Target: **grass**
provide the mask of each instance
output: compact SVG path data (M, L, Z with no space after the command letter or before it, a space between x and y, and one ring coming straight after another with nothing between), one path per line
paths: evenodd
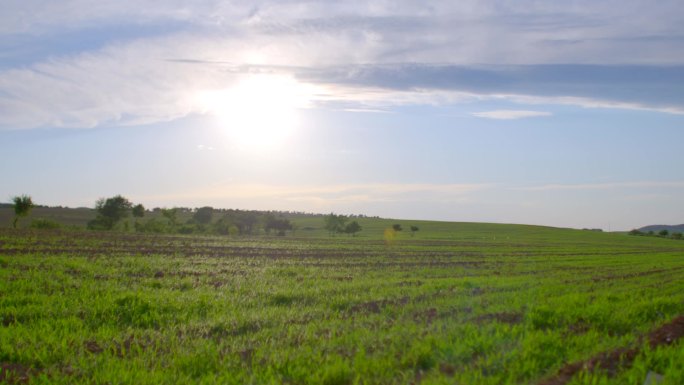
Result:
M205 384L537 384L553 377L563 366L623 347L640 347L635 360L616 371L582 371L572 377L571 384L641 384L650 370L663 375L667 384L684 383L681 342L650 348L641 337L684 312L684 243L671 240L532 226L398 221L361 218L364 236L328 238L319 222L301 223L297 237L241 238L0 229L0 362L5 382L52 383ZM421 227L416 236L401 232L392 244L385 244L381 230L396 223Z

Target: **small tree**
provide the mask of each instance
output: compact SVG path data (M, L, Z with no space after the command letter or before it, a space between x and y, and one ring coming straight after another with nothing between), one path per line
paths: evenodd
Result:
M345 226L344 231L345 233L350 234L354 238L356 233L362 230L362 226L356 221L351 222Z
M411 236L413 237L418 230L419 232L419 227L412 225L410 226Z
M142 204L138 204L132 207L132 213L133 217L137 218L141 218L144 217L145 213L145 209L143 205Z
M392 228L395 232L399 232L403 230L401 224L394 224L392 227Z
M328 231L330 236L333 236L338 233L343 232L345 228L345 224L348 218L343 215L337 215L333 213L329 213L331 214L324 216L325 228Z
M662 237L667 237L669 235L669 231L665 229L662 230L657 234Z
M193 215L193 219L197 224L202 225L206 225L210 223L212 219L213 215L213 208L209 206L205 206L197 209Z
M20 196L16 196L12 198L14 206L15 216L13 220L13 228L17 229L16 228L20 217L24 217L28 216L30 212L34 205L30 196L26 195L22 195Z
M128 216L130 209L131 211L132 204L129 200L120 195L110 198L100 198L96 203L95 209L98 213L96 219L89 222L87 228L99 230L111 230L122 219Z
M264 229L268 235L271 230L275 230L278 236L284 236L288 230L292 230L293 227L290 221L285 218L277 218L273 215L269 215L266 219L264 225Z
M161 211L162 214L169 222L170 227L173 229L176 227L177 223L177 216L178 210L177 208L173 208L169 209L163 208Z

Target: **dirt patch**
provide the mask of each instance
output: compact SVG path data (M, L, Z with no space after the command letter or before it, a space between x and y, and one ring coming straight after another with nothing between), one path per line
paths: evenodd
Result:
M590 323L582 319L579 320L569 325L568 326L567 334L565 335L582 335L587 333L591 328L591 327Z
M128 356L132 353L138 350L144 350L153 343L148 339L145 341L140 340L131 335L121 342L114 342L111 348L111 352L116 356L120 358L124 358Z
M31 377L37 375L39 371L30 367L21 364L4 362L0 364L0 383L15 384L28 384Z
M242 361L246 363L251 363L254 355L254 349L250 348L249 348L242 350L238 351L238 354L241 360Z
M490 313L481 315L475 318L474 321L479 324L487 322L495 321L506 324L513 325L522 322L523 318L523 314L514 312L502 312L498 313Z
M610 275L596 276L592 277L592 282L600 282L610 280L620 280L643 277L663 273L670 273L684 269L684 268L680 267L674 267L676 268L660 269L656 269L647 271L630 273L622 274L616 274Z
M454 376L456 372L456 368L455 366L448 363L440 363L439 367L439 371L443 374L444 374L450 377Z
M429 308L429 309L417 312L413 314L414 321L419 322L424 322L429 325L437 318L438 314L438 312L436 308Z
M1 324L5 327L7 327L15 323L16 323L16 318L14 315L10 314L5 314L7 315L3 315L2 318Z
M663 345L669 345L680 338L684 337L684 315L676 318L669 323L662 326L649 334L648 338L651 348Z
M371 301L358 304L352 306L349 310L350 313L379 313L384 308L389 305L398 305L402 306L406 305L409 301L409 297L402 297L395 300L383 300Z
M104 349L95 341L93 340L89 340L84 342L84 348L89 352L95 354L103 352Z
M538 385L563 385L567 383L578 373L583 370L589 371L602 370L612 377L616 375L624 368L628 368L633 362L640 352L640 348L636 347L628 348L624 347L608 352L603 352L587 360L568 364L561 368L556 375L538 383ZM679 316L669 322L663 325L646 336L649 346L653 349L659 346L670 345L684 336L684 316ZM644 337L638 340L643 341Z

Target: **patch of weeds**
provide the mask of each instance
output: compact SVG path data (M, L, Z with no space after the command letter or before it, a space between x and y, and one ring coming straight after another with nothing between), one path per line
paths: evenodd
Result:
M528 314L528 318L531 324L532 328L539 330L546 330L551 329L558 326L559 324L557 315L555 311L546 307L538 307L531 310Z
M141 327L156 327L159 321L159 316L156 310L149 301L141 298L137 295L128 294L120 298L115 301L115 314L119 323L125 325Z
M434 356L431 347L427 345L419 345L406 352L401 359L402 365L407 368L411 368L417 370L421 370L425 371L435 366L437 362Z
M312 298L305 295L296 295L279 293L272 296L270 300L270 304L276 306L291 306L296 304L305 305L312 302Z
M333 363L327 364L323 373L321 377L321 384L326 385L347 385L352 384L353 380L353 373L349 367L346 363L340 360Z
M277 306L288 306L295 302L295 297L290 295L282 294L277 294L273 296L272 297L270 301L271 304Z
M15 384L26 384L30 383L32 377L34 377L39 371L28 366L16 363L2 362L0 365L0 383Z
M188 355L182 356L176 362L181 371L195 379L203 377L219 371L221 367L220 362L220 356L217 350L210 344L203 344Z
M637 308L635 317L641 321L650 322L662 319L677 313L682 308L682 304L670 299L660 299L649 302L643 303Z
M190 282L185 281L174 286L174 289L181 291L185 291L192 290L193 288L193 284Z
M244 321L235 322L231 325L223 322L220 322L212 326L204 335L205 338L211 338L217 340L229 337L239 336L257 332L263 327L259 322L250 320L242 320Z

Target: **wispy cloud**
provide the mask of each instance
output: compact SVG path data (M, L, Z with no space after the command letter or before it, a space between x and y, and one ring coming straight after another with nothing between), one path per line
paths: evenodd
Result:
M518 110L494 110L492 111L476 112L472 114L474 116L484 118L500 120L511 120L527 118L536 117L544 117L553 115L549 112L540 111Z
M193 202L202 201L249 202L253 206L283 205L287 206L291 202L304 203L319 207L340 204L391 202L409 202L429 198L434 201L453 202L462 202L472 194L490 188L492 184L408 184L386 183L319 185L311 185L297 186L293 185L247 184L234 183L227 185L217 186L173 194L135 197L139 200L157 202L180 202L184 201Z
M646 0L596 2L583 0L572 5L525 0L511 7L495 2L468 0L457 3L441 0L424 4L406 0L386 3L355 1L341 3L267 0L255 5L212 0L189 4L174 0L141 9L138 3L126 0L96 4L83 0L10 2L0 15L0 129L46 127L92 127L110 124L128 125L171 120L203 112L191 96L200 91L231 87L243 74L278 71L304 82L327 87L328 92L318 95L313 105L360 111L381 111L398 105L449 104L493 99L524 103L567 104L600 108L639 109L670 113L684 113L684 50L680 50L684 32L680 19L681 3L677 0L664 0L655 5ZM524 116L492 112L480 117L519 118ZM67 46L63 41L78 41ZM123 35L120 30L134 31Z
M623 189L642 189L665 188L684 188L684 181L635 181L631 182L618 182L598 183L576 184L550 184L534 186L514 187L511 189L523 191L581 191L600 190Z

